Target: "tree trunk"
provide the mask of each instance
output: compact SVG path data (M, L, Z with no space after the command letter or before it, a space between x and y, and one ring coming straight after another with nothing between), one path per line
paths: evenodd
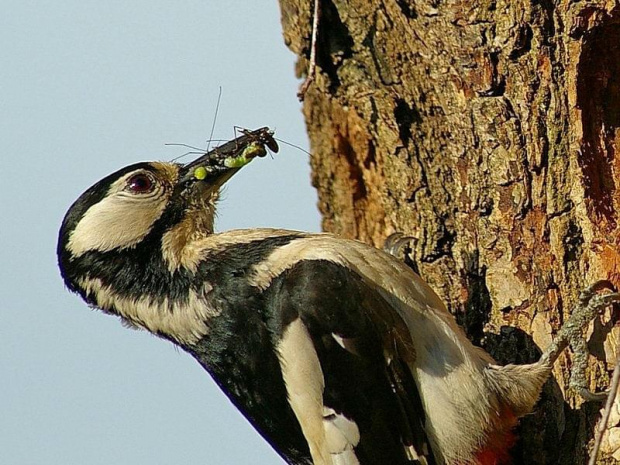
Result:
M619 219L620 196L616 194L616 180L620 174L620 22L618 1L551 1L322 0L317 45L317 76L305 96L304 111L312 149L313 183L318 190L324 230L381 246L386 236L396 230L415 237L409 256L410 264L436 290L476 344L481 345L501 363L534 362L570 312L582 288L601 278L620 284ZM601 404L585 403L566 389L572 355L567 354L556 364L554 380L548 383L534 414L522 420L518 432L521 439L512 452L516 464L585 464ZM298 71L301 76L308 67L313 6L311 0L280 0L285 42L299 57ZM590 388L606 389L615 358L615 343L620 335L611 322L595 324L590 340ZM612 438L603 444L608 458L617 446ZM598 463L617 463L611 457Z

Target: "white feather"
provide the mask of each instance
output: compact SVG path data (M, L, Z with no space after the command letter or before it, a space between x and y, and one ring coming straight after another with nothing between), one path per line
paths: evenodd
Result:
M338 414L331 408L324 407L323 417L323 421L328 449L331 454L339 454L347 450L351 450L360 442L360 435L359 430L355 422L347 418L342 414Z
M277 349L290 405L298 420L309 447L314 465L358 465L359 463L353 448L360 442L360 432L355 422L334 410L323 405L324 378L320 363L311 337L302 321L298 318L286 328Z

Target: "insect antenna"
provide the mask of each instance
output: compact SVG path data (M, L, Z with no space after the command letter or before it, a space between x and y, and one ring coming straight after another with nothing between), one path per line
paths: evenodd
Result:
M219 86L219 90L217 102L214 116L210 133L209 139L207 142L207 149L206 151L208 152L210 148L210 143L213 139L213 135L216 124L222 93L222 86Z
M193 150L184 153L170 160L170 162L174 162L188 155L203 155L208 152L208 149L205 150L204 148L192 146L192 145L181 143L166 143L165 146L183 147L188 148ZM222 139L210 139L205 142L226 142L226 140Z
M170 160L170 162L174 162L186 156L191 155L203 155L204 153L204 151L196 152L198 151L188 151Z
M308 151L297 145L291 143L279 138L276 138L274 137L275 140L289 146L297 149L301 151L310 156L311 156L311 153Z
M206 150L200 147L196 147L188 144L182 143L166 143L163 145L168 146L176 146L188 148L198 151L202 152L206 152Z

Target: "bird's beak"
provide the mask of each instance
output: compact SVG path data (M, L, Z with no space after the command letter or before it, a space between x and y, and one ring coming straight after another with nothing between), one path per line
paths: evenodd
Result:
M267 152L266 147L274 152L278 152L278 146L273 137L273 132L265 127L253 131L243 130L243 135L215 148L197 159L181 168L180 176L180 184L187 186L199 184L210 193L217 190L241 168L249 163L255 158L265 156Z

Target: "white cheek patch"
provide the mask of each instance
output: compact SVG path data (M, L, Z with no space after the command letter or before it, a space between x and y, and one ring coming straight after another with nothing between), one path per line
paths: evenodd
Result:
M67 248L74 256L78 257L88 251L106 252L111 250L128 248L136 245L148 234L154 224L164 211L168 197L161 189L148 195L137 196L121 191L118 185L121 181L125 184L125 177L113 185L108 196L88 209L70 236Z

